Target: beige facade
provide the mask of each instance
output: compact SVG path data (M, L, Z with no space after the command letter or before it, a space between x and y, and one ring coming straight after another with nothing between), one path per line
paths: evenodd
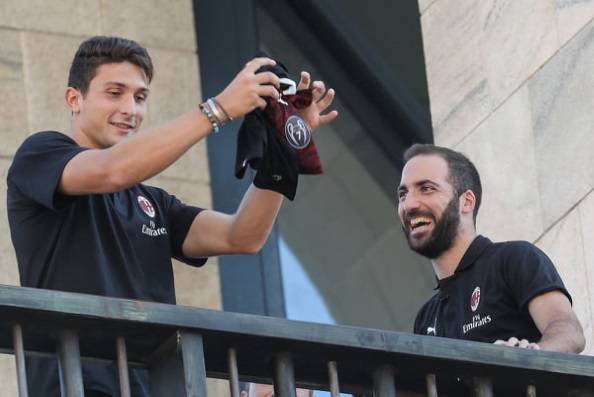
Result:
M51 129L67 132L69 128L69 113L64 103L63 94L67 81L68 68L79 43L86 38L95 35L117 35L134 39L147 47L155 65L156 73L152 84L148 112L144 126L150 127L168 120L185 111L196 108L201 99L197 53L192 4L191 0L177 0L169 2L154 0L129 0L121 1L99 0L62 0L57 2L41 0L3 0L0 5L0 168L2 175L0 182L0 224L5 232L0 235L0 284L19 284L16 261L9 235L6 213L6 173L15 151L24 138L35 131ZM211 203L206 145L204 141L191 150L173 166L149 182L162 187L189 203L209 208ZM201 270L175 263L178 304L218 309L221 305L217 260L211 259ZM0 365L0 395L16 395L15 372L11 356L3 356Z
M594 294L594 186L594 113L591 108L594 101L594 1L538 0L419 0L435 143L461 150L476 163L484 183L484 203L478 218L479 232L497 240L523 239L534 242L552 258L574 299L574 307L584 327L587 340L586 354L594 354L593 312Z

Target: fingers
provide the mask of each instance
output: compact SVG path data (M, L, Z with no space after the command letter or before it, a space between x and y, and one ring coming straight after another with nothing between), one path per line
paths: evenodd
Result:
M255 91L259 98L260 97L270 97L276 99L280 98L279 97L279 93L275 86L268 85L262 85L257 87Z
M260 72L255 75L255 82L259 84L271 84L278 88L280 87L280 80L278 76L271 72Z
M324 94L326 90L325 85L322 81L314 81L312 84L312 98L314 102L318 102L320 99Z
M510 337L507 341L503 340L497 340L493 343L496 345L499 345L511 347L516 347L536 350L540 350L540 346L538 344L529 342L528 340L524 339L519 340L518 338L514 337Z
M319 118L319 124L326 124L331 122L337 118L338 114L339 113L335 110L325 115L321 115Z
M332 103L335 97L335 93L334 89L329 89L324 97L318 101L317 105L320 112L321 112L328 108Z
M310 82L311 82L311 78L309 73L305 71L301 72L300 80L297 87L297 90L301 90L309 88Z
M260 58L255 58L246 63L244 70L249 71L247 72L255 73L260 67L265 66L272 66L276 64L276 62L272 59L265 57L258 57Z

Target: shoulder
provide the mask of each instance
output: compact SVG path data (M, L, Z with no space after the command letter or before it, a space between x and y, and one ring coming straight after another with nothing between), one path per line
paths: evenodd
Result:
M508 261L516 262L522 259L539 260L549 260L547 256L543 251L533 244L527 241L517 240L519 241L510 241L493 243L492 249L494 253L501 255L505 262L510 262Z
M52 143L76 144L72 138L67 135L57 131L42 131L33 134L26 138L21 145L19 149L28 148L34 146Z

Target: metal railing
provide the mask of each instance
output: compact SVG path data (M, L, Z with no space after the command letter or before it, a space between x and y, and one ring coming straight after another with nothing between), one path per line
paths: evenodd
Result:
M206 396L206 376L229 379L231 396L238 397L240 380L274 384L276 397L295 397L295 387L329 390L336 397L339 392L382 397L393 397L405 390L420 392L429 396L455 396L463 383L473 396L594 396L594 357L510 348L481 343L364 328L326 325L258 316L87 295L0 285L0 350L15 354L20 396L27 396L25 361L31 354L58 357L64 397L84 396L81 372L81 358L117 362L122 396L130 396L128 375L129 367L148 368L153 396Z

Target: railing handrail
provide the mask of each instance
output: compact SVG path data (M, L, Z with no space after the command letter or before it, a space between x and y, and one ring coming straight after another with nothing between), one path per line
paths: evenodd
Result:
M101 341L111 344L118 337L124 337L128 341L128 359L140 366L152 360L149 353L180 329L190 330L203 335L207 374L227 377L226 352L230 347L237 348L240 377L256 380L270 379L270 355L275 351L289 351L294 357L297 382L304 385L323 387L327 374L325 367L312 364L301 367L316 358L329 361L337 361L341 375L341 386L355 390L356 384L367 381L364 367L383 364L394 365L398 374L405 377L430 373L442 374L484 376L508 381L520 379L553 388L566 383L577 387L594 388L594 357L579 355L501 347L495 345L366 328L312 323L253 315L56 291L0 285L0 350L12 351L11 325L17 323L22 325L26 351L53 354L56 350L52 343L54 332L62 328L74 328L80 331L80 350L83 357L116 360L115 349L104 348Z

